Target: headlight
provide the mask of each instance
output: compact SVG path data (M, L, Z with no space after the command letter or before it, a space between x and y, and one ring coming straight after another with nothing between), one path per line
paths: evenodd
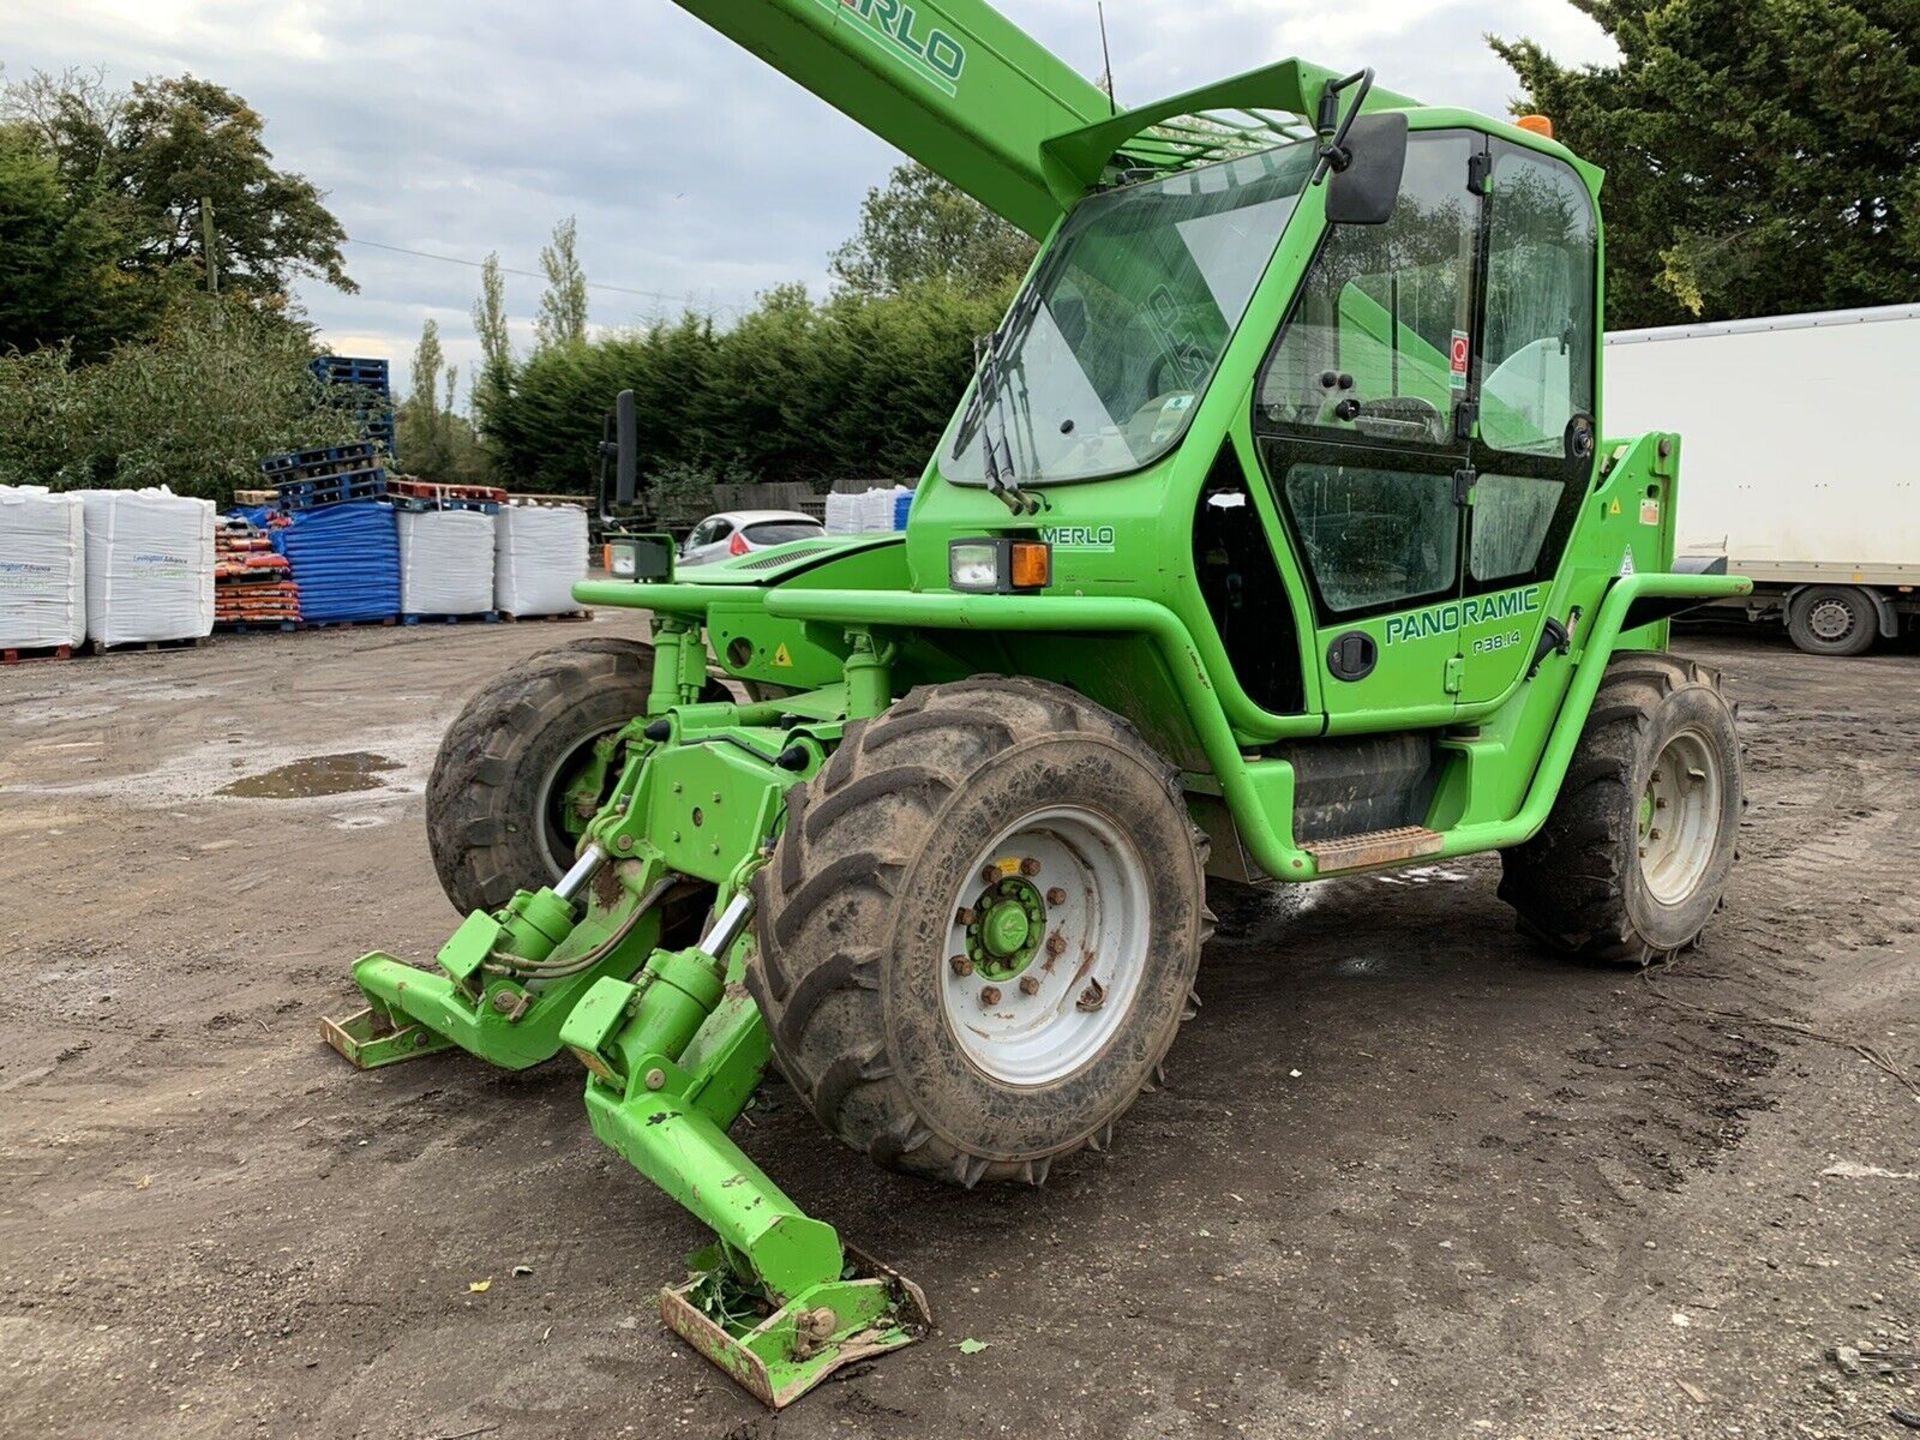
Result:
M957 590L992 592L1000 589L1000 547L995 541L955 542L950 546L950 585Z
M607 543L607 568L612 578L644 582L665 581L673 579L674 547L671 537L658 535L616 536Z
M949 553L949 579L952 590L976 593L1020 593L1045 589L1051 582L1051 557L1049 545L1041 541L1003 537L952 541Z

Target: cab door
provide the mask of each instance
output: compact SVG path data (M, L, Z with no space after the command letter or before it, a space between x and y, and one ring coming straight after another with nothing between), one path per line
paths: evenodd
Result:
M1395 215L1382 226L1331 226L1261 372L1254 426L1261 461L1311 593L1329 728L1384 729L1449 719L1459 678L1458 630L1466 530L1464 513L1473 411L1472 368L1483 231L1480 173L1485 161L1486 138L1463 130L1413 133Z
M1597 227L1591 194L1581 177L1563 160L1496 138L1489 145L1490 166L1480 284L1481 316L1472 363L1478 409L1470 451L1458 701L1464 706L1499 698L1529 667L1546 620L1548 595L1596 465L1595 382L1600 339Z

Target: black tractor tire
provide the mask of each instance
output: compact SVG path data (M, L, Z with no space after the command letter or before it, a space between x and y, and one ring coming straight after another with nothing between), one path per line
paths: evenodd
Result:
M1528 842L1504 852L1500 896L1517 910L1522 929L1558 952L1583 960L1643 967L1693 945L1719 904L1732 866L1743 798L1734 712L1720 692L1718 672L1679 657L1647 651L1615 657L1602 681L1553 809L1543 829ZM1658 870L1664 842L1672 869ZM1660 820L1675 830L1662 842Z
M1877 638L1879 622L1878 608L1867 592L1852 586L1812 586L1796 595L1787 618L1788 634L1798 649L1810 654L1840 657L1858 656L1871 648Z
M823 771L789 793L787 821L770 861L754 878L757 941L745 981L769 1025L775 1058L820 1123L844 1142L890 1168L970 1187L983 1180L1042 1183L1053 1161L1086 1147L1105 1148L1114 1123L1155 1080L1180 1025L1195 1010L1194 977L1213 920L1203 901L1207 839L1191 823L1174 770L1120 717L1061 686L1025 678L982 677L917 689L877 718L853 725ZM1097 816L1141 858L1144 884L1112 893L1145 894L1145 943L1136 948L1135 985L1099 1048L1045 1083L1012 1084L973 1061L944 1008L957 894L979 879L972 867L1022 820L1053 808ZM1094 962L1090 956L1066 983L1077 987Z
M426 790L427 831L432 860L447 897L460 912L499 909L519 889L535 889L557 881L573 861L574 843L555 818L555 782L584 748L647 710L655 653L647 642L617 637L589 637L530 657L493 679L470 699L443 738ZM714 682L703 699L728 699L725 689Z

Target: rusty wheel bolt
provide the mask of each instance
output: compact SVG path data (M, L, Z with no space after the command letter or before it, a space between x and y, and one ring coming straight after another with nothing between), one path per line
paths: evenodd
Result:
M1062 887L1052 887L1046 893L1047 904L1057 906L1065 903L1067 899L1067 893Z
M984 986L980 993L980 998L982 1005L990 1007L999 1004L1001 1000L1001 992L997 986Z
M1037 977L1029 975L1022 978L1019 982L1019 988L1022 994L1029 997L1037 994L1040 988L1040 983Z
M956 923L964 927L969 927L975 924L977 919L976 913L972 907L962 907L957 911Z
M1045 947L1049 956L1057 957L1064 952L1067 943L1064 935L1057 931L1048 936Z
M1024 859L1020 862L1020 873L1029 878L1037 875L1041 868L1040 863L1037 859L1029 857Z
M973 963L967 955L957 954L951 957L949 962L953 971L957 976L964 977L971 975L974 968Z
M1001 877L998 868L992 864L983 868L982 875L982 882L990 886L996 884Z

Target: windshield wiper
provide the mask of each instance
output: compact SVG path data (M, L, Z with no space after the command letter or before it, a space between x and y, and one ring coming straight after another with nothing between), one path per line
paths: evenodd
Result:
M964 446L977 429L980 433L984 468L990 493L1003 501L1015 515L1036 515L1045 505L1044 497L1021 490L1016 461L1008 436L1004 405L1008 379L1012 369L1011 356L1041 306L1043 274L1036 274L995 331L976 345L976 365L974 389L956 436L957 446Z

